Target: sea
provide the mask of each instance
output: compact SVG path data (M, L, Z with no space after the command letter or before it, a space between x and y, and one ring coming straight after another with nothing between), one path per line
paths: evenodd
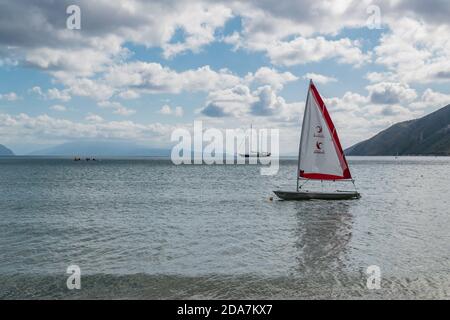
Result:
M278 189L295 190L295 175L297 163L295 159L281 159L278 174L269 176L261 175L261 165L175 165L167 158L102 158L95 161L74 161L70 158L22 157L0 158L0 299L450 299L450 157L349 157L349 165L361 199L341 201L279 201L271 191ZM80 289L67 286L74 265L79 271ZM329 188L320 182L315 188ZM349 184L338 188L354 188Z

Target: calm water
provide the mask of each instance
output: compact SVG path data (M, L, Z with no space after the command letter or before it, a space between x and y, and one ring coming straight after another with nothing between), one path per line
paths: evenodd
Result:
M450 298L450 158L356 158L349 160L362 199L349 201L316 201L298 202L270 201L271 191L278 185L295 186L296 161L283 161L277 176L260 176L258 166L173 166L170 161L149 159L105 160L96 163L74 162L69 159L2 158L0 162L0 298L305 298ZM69 291L66 287L66 268L73 263L81 267L82 290ZM377 264L382 271L381 290L369 290L366 286L366 267Z

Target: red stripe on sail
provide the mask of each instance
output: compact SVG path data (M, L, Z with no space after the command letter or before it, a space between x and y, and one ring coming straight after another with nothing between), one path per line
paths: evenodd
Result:
M300 172L300 177L308 179L323 180L336 180L349 179L342 176L333 175L329 174L311 173L304 173L304 171L302 169Z
M329 180L346 179L352 179L350 172L347 161L346 159L335 128L327 109L321 97L314 84L311 81L310 88L323 116L331 134L334 145L340 162L341 167L343 171L343 176L337 176L324 174L312 173L304 173L300 172L300 177L303 177L313 179ZM313 178L317 176L319 178Z

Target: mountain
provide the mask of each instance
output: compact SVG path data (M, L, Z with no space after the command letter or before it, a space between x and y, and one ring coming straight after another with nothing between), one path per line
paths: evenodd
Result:
M446 106L428 115L418 119L398 123L379 133L373 137L365 141L359 143L345 150L345 154L357 156L361 155L366 156L389 155L450 155L450 105Z
M11 150L0 144L0 156L13 156L14 154Z
M69 142L49 148L33 152L29 155L69 156L115 156L170 156L171 151L167 149L160 149L148 148L134 144L135 143L112 141L78 141L76 142Z

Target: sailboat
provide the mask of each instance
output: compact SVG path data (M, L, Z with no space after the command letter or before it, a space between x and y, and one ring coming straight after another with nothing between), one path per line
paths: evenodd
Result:
M270 157L272 153L268 152L258 151L252 151L252 137L253 133L252 129L252 125L251 123L250 130L250 137L249 148L249 152L247 153L246 151L244 154L240 154L240 156L247 158L254 157L260 158L261 157Z
M360 194L357 192L345 155L341 146L337 132L326 107L314 83L310 80L305 109L299 147L297 174L297 187L296 191L287 191L275 190L274 193L280 198L284 200L306 200L313 199L334 200L355 199L360 198ZM309 180L332 181L347 181L352 183L355 188L354 191L338 191L325 192L305 190L303 187ZM300 185L300 181L304 182Z

